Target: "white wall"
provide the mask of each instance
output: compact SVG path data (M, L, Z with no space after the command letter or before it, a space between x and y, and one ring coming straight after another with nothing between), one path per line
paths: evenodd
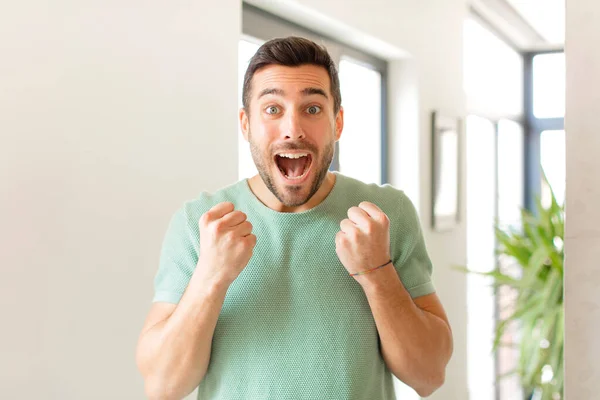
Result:
M600 299L597 294L600 283L600 270L597 263L600 258L600 229L598 225L600 218L600 159L597 154L600 149L600 122L598 115L600 108L600 52L597 47L600 42L600 3L596 1L567 1L566 42L565 48L567 73L566 82L566 221L565 244L565 317L566 339L565 346L566 374L566 400L596 399L600 390L600 365L598 361L600 346L598 339L600 331Z
M61 3L30 0L14 3L0 14L0 139L0 238L2 243L0 261L5 278L1 280L3 330L0 345L0 397L28 399L143 399L142 382L134 366L135 342L149 305L161 241L169 218L183 200L235 181L237 174L236 106L237 102L237 44L240 32L240 1L222 0L213 8L199 2L140 3L107 2ZM462 23L466 13L465 0L436 0L426 5L406 0L382 1L301 0L301 5L411 53L410 59L398 59L390 63L390 85L406 96L390 93L392 183L405 188L420 209L428 247L435 266L435 282L454 329L455 350L444 387L431 399L466 399L466 277L449 269L452 264L464 264L466 257L465 219L453 233L437 234L429 230L430 174L429 112L436 109L463 116L465 101L462 88Z
M143 399L143 386L134 361L135 344L152 296L152 279L157 267L160 245L169 218L183 200L232 182L237 178L237 52L240 29L240 1L220 0L216 8L199 2L178 1L162 2L51 2L30 0L6 3L0 13L0 278L0 399Z

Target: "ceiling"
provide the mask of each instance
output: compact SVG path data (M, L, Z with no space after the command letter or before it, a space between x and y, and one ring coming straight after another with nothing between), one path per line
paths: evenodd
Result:
M494 28L497 33L519 50L526 51L532 51L562 49L564 45L565 29L565 0L470 0L470 6L472 13Z
M564 44L565 30L565 0L506 0L531 26L535 30L546 40L551 44Z

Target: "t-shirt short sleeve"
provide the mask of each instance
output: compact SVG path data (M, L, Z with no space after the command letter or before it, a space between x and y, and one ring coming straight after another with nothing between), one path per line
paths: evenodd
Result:
M393 229L395 234L392 238L395 242L394 250L392 254L394 264L405 287L412 298L434 293L435 289L431 278L433 269L432 264L427 252L418 215L414 206L410 199L402 192L399 203L398 220Z
M197 224L192 228L189 221L188 214L184 206L174 214L169 223L167 231L164 237L160 255L159 267L154 279L154 293L153 302L165 302L178 304L189 282L196 267L198 259L198 242L197 233L193 229L198 229Z

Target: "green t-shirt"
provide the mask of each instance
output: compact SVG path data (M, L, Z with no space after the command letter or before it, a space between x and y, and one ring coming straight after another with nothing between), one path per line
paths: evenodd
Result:
M246 214L258 239L253 255L247 266L229 288L216 326L208 370L199 387L198 399L208 400L261 399L277 400L296 399L319 400L366 400L395 399L392 377L381 356L376 325L362 287L348 273L337 257L334 239L349 208L365 200L374 203L386 213L390 220L391 256L399 276L413 298L435 292L431 280L432 266L426 250L417 214L412 204L403 192L388 185L365 184L336 172L336 183L327 197L316 207L301 213L281 213L268 208L255 197L245 179L211 194L203 193L196 199L185 203L172 219L163 244L159 269L155 278L155 302L178 303L197 265L199 246L198 222L202 214L219 202L229 201Z

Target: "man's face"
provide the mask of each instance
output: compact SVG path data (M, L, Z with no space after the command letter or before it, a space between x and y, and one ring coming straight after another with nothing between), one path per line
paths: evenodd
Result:
M305 65L298 67L271 65L256 72L252 79L249 116L244 109L239 113L244 136L250 144L251 153L259 174L267 187L282 204L289 207L295 207L306 203L318 190L326 175L334 154L334 145L341 135L343 123L343 110L334 115L329 75L323 66Z

